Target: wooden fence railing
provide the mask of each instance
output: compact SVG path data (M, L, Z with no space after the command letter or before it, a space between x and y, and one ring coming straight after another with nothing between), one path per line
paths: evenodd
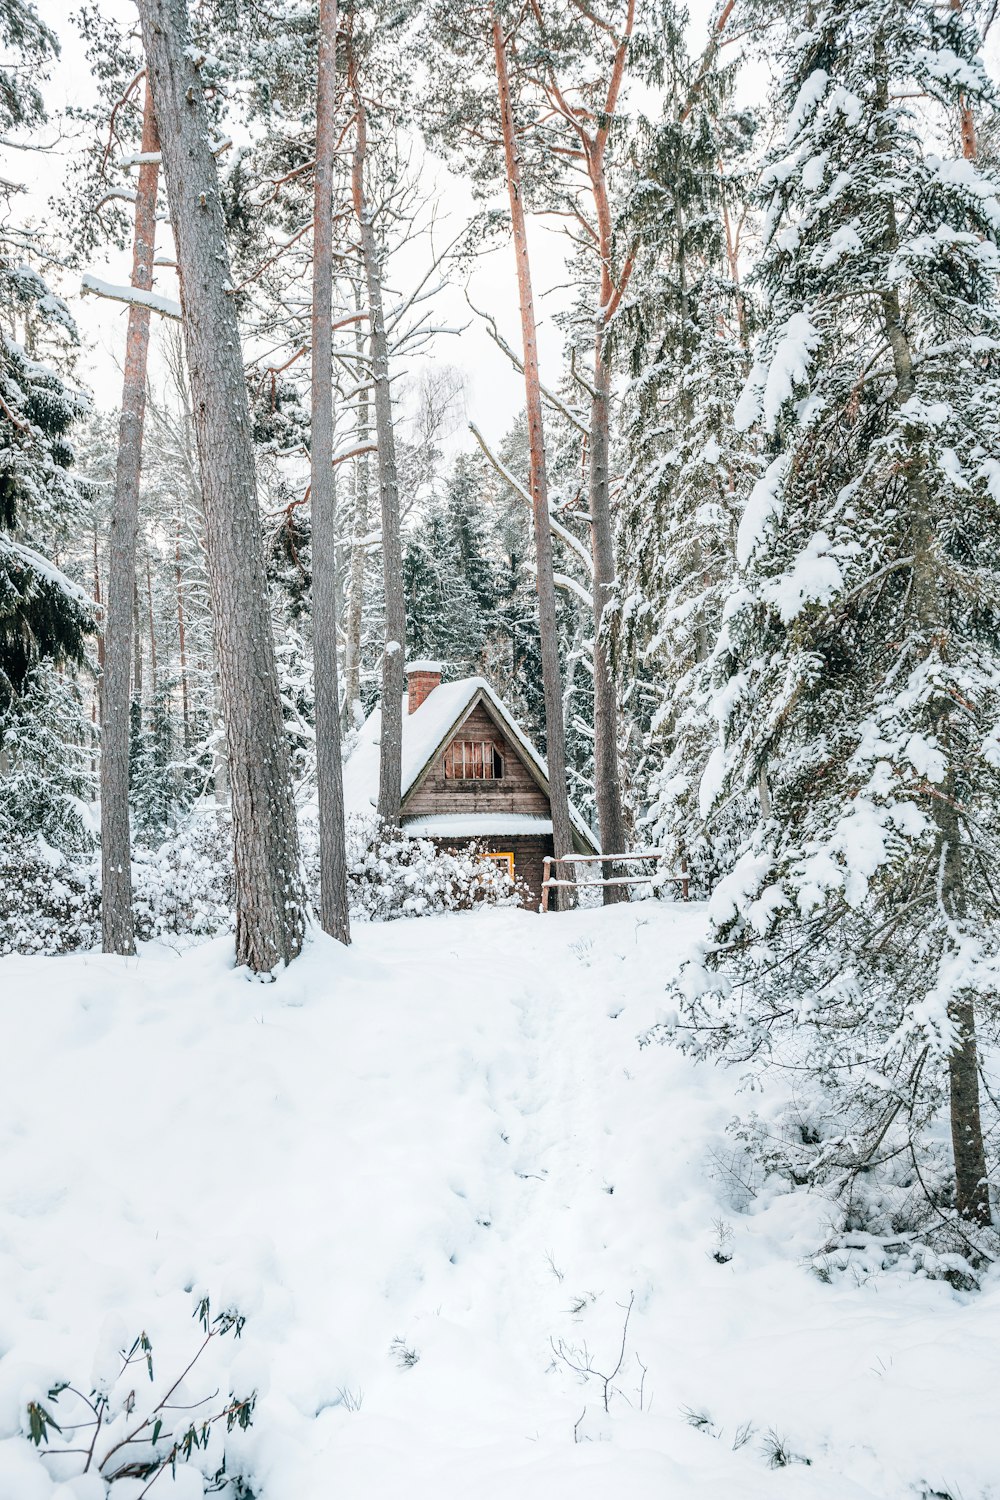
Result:
M587 864L604 864L619 865L635 862L661 861L665 856L661 851L639 851L634 853L610 855L587 855L546 856L543 863L542 912L549 911L549 891L565 886L574 888L648 885L665 881L680 884L683 900L689 900L689 875L686 871L679 874L623 875L589 880L552 877L553 866Z

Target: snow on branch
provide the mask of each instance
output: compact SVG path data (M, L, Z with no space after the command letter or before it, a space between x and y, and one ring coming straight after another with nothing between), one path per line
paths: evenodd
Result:
M5 536L0 541L0 551L19 560L47 583L56 588L80 605L93 612L97 607L95 602L85 590L70 579L47 559L31 547Z
M119 158L116 164L121 170L128 170L145 165L162 165L162 155L160 151L150 151L125 154ZM217 157L233 145L233 139L230 135L214 143L210 143L210 149L213 156Z
M176 301L152 292L126 285L119 285L108 283L86 272L82 279L82 292L127 304L138 304L169 318L180 320L181 316L180 304Z
M594 606L593 597L580 583L569 575L555 571L553 575L553 580L556 587L574 594L593 612Z
M98 212L107 202L114 200L126 202L133 204L137 201L137 190L120 187L107 188L102 196L94 206L94 212ZM170 222L170 215L161 210L156 213L157 222Z
M119 158L117 164L120 168L126 170L136 166L149 165L160 165L162 161L161 151L130 153Z

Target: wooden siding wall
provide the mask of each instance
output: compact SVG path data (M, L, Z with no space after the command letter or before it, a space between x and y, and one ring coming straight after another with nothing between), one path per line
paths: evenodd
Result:
M435 760L424 779L403 803L403 812L406 817L460 813L479 814L511 812L551 817L549 799L538 785L518 751L503 734L481 702L465 720L451 742L467 740L492 740L500 746L504 759L504 774L501 780L464 780L445 777L444 764L449 745Z

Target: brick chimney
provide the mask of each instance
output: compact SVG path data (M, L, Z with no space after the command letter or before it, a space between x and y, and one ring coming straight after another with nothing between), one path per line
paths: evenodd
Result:
M427 697L441 682L441 663L436 661L422 660L409 663L407 667L408 697L408 713L413 715Z

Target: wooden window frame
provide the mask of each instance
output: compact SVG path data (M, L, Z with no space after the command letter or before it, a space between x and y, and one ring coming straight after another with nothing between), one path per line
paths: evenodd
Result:
M506 764L506 757L498 742L491 739L454 739L446 750L444 758L444 774L446 780L466 782L494 782L504 779ZM487 775L487 763L492 769Z
M482 853L480 857L485 860L493 861L498 863L502 861L506 863L510 879L514 881L514 853L507 851L490 851Z

